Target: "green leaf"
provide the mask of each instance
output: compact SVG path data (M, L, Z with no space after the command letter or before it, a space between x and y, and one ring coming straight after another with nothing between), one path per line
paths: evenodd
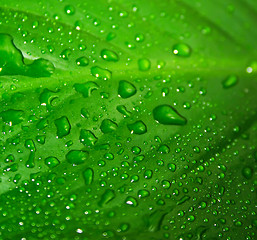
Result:
M257 225L256 209L257 163L257 96L257 54L256 38L257 5L255 0L175 1L140 0L84 1L77 0L55 1L6 1L0 0L0 125L1 129L0 142L1 163L0 190L0 239L81 239L86 240L107 238L116 240L167 239L191 240L202 239L256 239Z

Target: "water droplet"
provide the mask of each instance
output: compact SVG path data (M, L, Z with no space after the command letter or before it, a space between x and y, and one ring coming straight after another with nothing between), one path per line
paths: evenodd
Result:
M169 189L171 185L171 183L169 181L165 180L163 180L162 183L162 187L165 189Z
M116 36L116 34L112 32L108 33L108 34L106 38L107 41L109 41L113 40Z
M189 57L191 54L191 49L188 45L183 43L178 43L180 44L176 44L173 46L173 50L172 50L174 55L184 57Z
M72 5L69 5L65 6L64 10L67 15L73 15L75 13L75 9Z
M232 87L236 85L238 81L238 77L235 75L231 75L227 77L222 83L224 89L227 89Z
M150 60L149 60L145 58L141 59L139 59L138 62L138 66L140 71L148 71L150 69L151 65L151 64Z
M37 124L37 126L36 124L37 129L41 130L47 127L49 123L47 119L43 118L44 119L40 119Z
M88 156L88 152L80 150L73 150L69 151L66 155L66 158L68 162L74 165L77 165L82 164L87 160Z
M86 146L92 146L96 144L94 143L96 143L98 139L97 138L92 132L88 130L82 129L80 132L80 142Z
M55 157L49 157L45 159L45 163L49 168L53 168L59 165L60 163L60 161Z
M138 204L137 200L133 197L130 196L126 198L125 202L126 204L131 206L136 207L138 206Z
M165 211L161 209L154 211L152 214L145 216L145 223L147 228L149 232L154 232L159 231L162 225L163 220L165 216L166 215L174 209L172 207L168 207L170 208Z
M56 126L57 130L57 134L58 138L63 138L63 137L68 135L70 132L71 126L69 121L67 117L65 116L64 116L60 118L55 120L54 122Z
M35 159L35 151L31 151L29 155L29 157L25 165L26 165L27 168L33 168L35 165L34 161Z
M132 134L136 134L140 135L145 133L147 132L147 128L143 121L139 120L141 121L137 121L131 124L129 124L127 125L129 130L131 133Z
M121 225L120 223L119 229L116 231L121 232L125 232L129 230L129 224L123 223Z
M131 83L125 80L121 80L119 83L118 92L119 96L121 96L123 98L128 98L136 94L137 91L135 86Z
M176 170L176 165L172 163L170 163L168 164L168 168L171 172L175 172Z
M76 64L79 66L84 67L88 65L89 63L89 59L86 57L81 57L76 59Z
M101 68L97 66L93 67L91 69L91 74L97 78L103 80L110 80L112 76L112 74L109 70Z
M9 109L9 110L4 111L0 112L0 116L4 122L9 124L10 126L19 124L20 123L24 120L24 112L20 110Z
M190 197L186 195L184 196L179 200L178 199L177 205L180 205L184 203L189 200L190 200Z
M138 34L135 36L135 40L138 42L143 42L144 40L144 35L142 34Z
M57 92L51 91L49 89L45 88L41 94L40 93L39 100L41 105L45 106L49 109L51 108L53 100L57 98L58 97Z
M109 119L104 119L101 124L100 128L103 133L110 133L116 130L118 126L116 123Z
M74 86L73 86L77 92L82 93L83 97L86 98L90 96L93 91L98 89L99 88L97 84L94 82L88 81L90 82L88 82L81 84L74 84Z
M133 146L131 150L133 153L137 155L141 153L141 148L137 146Z
M29 64L28 65L24 64L25 59L24 58L21 51L15 47L12 37L6 34L4 34L0 33L0 43L1 41L0 50L0 76L3 75L21 75L33 77L37 78L40 77L47 77L51 76L55 69L54 65L48 60L39 58L33 61Z
M150 195L149 191L145 190L139 190L138 193L138 197L140 198L144 198L149 196Z
M147 179L151 179L153 174L152 170L146 170L144 174L144 178Z
M87 168L83 173L84 180L86 185L88 185L92 183L93 181L94 173L93 169L89 168Z
M100 207L102 207L112 201L115 197L115 192L113 190L107 189L101 197L101 199L98 204L99 204Z
M118 55L113 51L105 49L101 51L101 56L104 60L109 61L117 62L119 59Z
M25 142L24 146L28 149L32 151L35 151L36 150L34 142L32 139L29 139L25 140Z
M41 135L40 136L36 136L36 141L41 144L44 144L45 142L45 136Z
M166 145L161 145L158 150L158 152L163 153L161 154L166 154L170 152L170 148Z
M124 117L130 117L131 113L128 111L124 105L118 105L116 108L120 113L124 115Z
M247 179L251 179L252 175L253 175L253 171L252 168L248 167L244 167L242 171L242 175Z
M160 105L155 108L154 107L153 113L154 119L161 124L168 125L185 125L187 121L184 117L179 114L174 108L168 105Z
M248 66L247 65L246 72L250 74L255 73L257 72L257 61L255 61L251 62Z

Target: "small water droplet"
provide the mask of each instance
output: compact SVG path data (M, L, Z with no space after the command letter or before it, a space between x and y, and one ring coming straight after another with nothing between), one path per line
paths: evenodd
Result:
M238 77L235 75L231 75L227 77L222 83L224 89L227 89L232 87L236 85L238 81Z

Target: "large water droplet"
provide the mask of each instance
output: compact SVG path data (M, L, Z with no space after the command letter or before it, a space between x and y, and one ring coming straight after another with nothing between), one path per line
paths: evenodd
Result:
M108 133L112 132L116 130L118 126L116 123L109 119L104 119L101 124L100 128L103 133Z
M87 168L83 173L84 180L86 185L88 185L92 183L93 181L94 173L93 169L89 168Z
M101 199L98 204L100 205L98 206L102 206L101 207L107 204L115 198L115 194L113 190L107 189L101 197Z
M54 122L56 126L57 130L57 134L58 138L63 138L63 137L68 135L70 132L71 126L69 121L67 117L65 116L64 116L60 118L55 120Z
M86 57L81 57L77 59L76 60L76 64L79 66L84 67L88 65L89 63L89 59Z
M149 60L145 58L141 59L139 59L138 62L138 66L140 71L148 71L150 69L151 65L151 64L150 60Z
M133 207L137 207L138 203L136 199L133 197L130 196L126 198L125 202L128 206L129 205Z
M0 116L4 122L9 124L10 125L15 125L21 123L24 119L23 115L24 113L23 111L19 110L10 109L5 111L0 112Z
M136 94L137 91L135 86L131 83L125 80L122 80L119 82L118 93L122 98L128 98Z
M97 142L97 138L96 137L92 132L88 130L82 129L80 132L80 142L87 146L92 146Z
M60 161L55 157L49 157L45 159L45 163L49 168L53 168L59 165L60 163Z
M80 150L73 150L69 151L66 155L66 158L68 162L74 165L77 165L82 164L87 160L88 156L88 152Z
M97 78L103 80L110 80L112 76L112 74L109 70L101 68L97 66L93 67L91 69L91 74Z
M156 121L162 124L167 125L185 125L187 121L184 117L179 114L174 108L169 105L160 105L153 109L153 116Z
M4 34L0 33L0 76L3 75L21 75L33 77L37 78L40 77L47 77L51 76L55 69L54 65L48 60L44 59L37 59L33 61L29 64L24 64L24 58L21 51L15 47L12 37L7 34Z
M93 91L98 89L98 85L94 82L90 82L92 81L81 84L74 84L74 87L77 92L82 93L83 97L86 98L90 96L92 92Z
M184 57L189 57L191 54L191 49L188 45L183 43L178 43L180 44L176 44L173 46L173 50L172 50L174 55Z
M141 121L136 121L135 123L129 124L128 123L128 128L132 134L136 134L140 135L145 133L147 132L147 128L143 121L139 120Z
M108 61L112 61L117 62L119 59L118 55L113 51L105 49L101 51L101 56L104 60Z

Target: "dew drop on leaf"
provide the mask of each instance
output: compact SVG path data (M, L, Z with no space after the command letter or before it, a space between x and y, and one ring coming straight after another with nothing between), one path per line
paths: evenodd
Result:
M253 174L253 172L252 168L248 167L244 167L242 171L242 175L247 179L251 179Z
M64 10L67 15L73 15L75 13L75 9L72 5L69 5L65 6Z
M63 50L60 54L60 58L65 59L63 60L68 60L72 52L70 49L67 49Z
M63 116L59 118L54 121L55 125L57 129L57 134L58 138L62 138L66 136L70 133L71 127L70 123L67 117L65 116Z
M119 59L118 55L113 51L105 49L104 48L101 52L101 56L104 60L109 61L117 62Z
M109 119L104 119L101 124L100 128L103 133L110 133L116 130L118 126L116 123Z
M82 164L87 160L88 156L88 152L80 150L73 150L69 151L66 155L66 158L68 162L74 165L77 165Z
M23 114L25 113L21 110L18 110L11 109L4 111L0 112L0 116L4 122L9 124L10 125L16 125L22 122L24 119Z
M139 59L138 62L138 67L140 71L148 71L150 69L151 65L151 64L150 60L149 60L145 58L141 58L143 59Z
M94 175L94 172L92 168L88 168L84 170L83 173L84 180L86 185L92 184Z
M79 66L83 67L88 66L89 62L89 59L86 57L81 57L76 59L76 64Z
M49 157L45 159L45 162L46 166L50 167L48 168L53 168L59 165L60 163L60 161L55 157Z
M161 124L168 125L185 125L187 121L184 117L179 114L172 106L168 105L160 105L153 109L153 116L155 120Z
M84 83L80 84L74 84L74 87L76 91L82 94L84 98L86 98L90 96L93 91L98 89L99 88L97 84L94 82L89 81L89 82Z
M116 196L114 191L110 189L107 189L102 195L100 201L98 203L99 206L102 207L107 204L111 202Z
M97 78L103 80L110 80L112 76L112 74L109 70L101 68L97 66L95 66L91 68L91 74Z
M238 77L235 75L231 75L227 77L222 83L224 89L227 89L232 87L236 85L238 81Z
M89 130L82 129L80 132L80 142L86 146L91 146L95 145L95 144L97 141L98 140L96 136Z
M129 205L133 207L137 207L138 205L138 204L137 200L133 197L130 196L126 198L125 202L128 206Z
M131 83L125 80L121 80L119 83L118 92L119 96L121 96L123 98L128 98L136 94L137 91L135 86Z
M177 43L179 44L175 44L173 47L172 51L174 55L184 57L189 57L191 54L191 49L187 44L181 43Z
M131 124L128 124L128 128L131 133L131 134L135 134L139 135L144 134L147 132L147 128L143 121L139 120L141 121L137 121Z

